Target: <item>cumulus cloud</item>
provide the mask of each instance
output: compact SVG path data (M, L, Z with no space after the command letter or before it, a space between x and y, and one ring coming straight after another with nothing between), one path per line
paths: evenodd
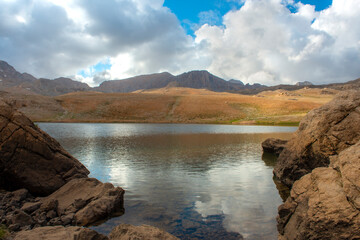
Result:
M135 75L166 71L176 74L191 70L204 69L226 79L232 78L252 83L257 82L270 85L303 81L318 83L346 81L360 76L359 64L360 60L360 6L357 0L334 0L331 8L316 13L314 6L296 3L292 0L228 0L228 2L242 2L242 7L232 10L222 17L214 10L200 13L199 29L195 33L195 38L186 34L176 16L167 8L163 6L164 0L110 0L106 1L84 0L18 0L14 1L0 0L0 45L1 59L7 61L20 71L28 72L38 77L54 78L61 76L70 76L95 86L105 80L127 78ZM109 69L89 72L88 76L79 74L90 69L103 61L111 62ZM290 12L288 5L297 11Z
M360 11L360 6L356 0L334 0L331 7L321 12L316 12L314 6L289 1L285 4L280 0L246 0L243 7L238 10L227 13L223 18L223 26L212 26L205 24L196 32L196 42L206 42L208 47L207 51L211 56L211 63L208 69L215 74L227 78L234 78L251 83L258 82L272 85L282 83L294 83L298 81L310 81L314 83L322 83L351 80L360 76L358 65L360 61L360 34L359 27L360 15L356 14ZM290 12L287 3L298 9L295 13Z
M199 61L192 61L194 45L191 37L186 35L175 15L167 8L163 7L163 1L138 0L82 1L49 1L43 0L21 1L8 1L2 0L0 14L0 44L1 58L14 65L17 69L31 73L37 76L54 78L52 77L74 75L78 72L106 59L110 58L113 66L109 71L113 79L143 73L149 73L164 70L177 72L186 68L190 68L190 64L198 65ZM91 82L90 77L81 80ZM182 63L185 59L189 59L188 63ZM76 79L82 79L78 75Z

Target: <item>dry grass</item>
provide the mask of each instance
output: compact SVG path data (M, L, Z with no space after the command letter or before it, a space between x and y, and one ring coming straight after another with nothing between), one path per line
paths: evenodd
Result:
M334 94L322 94L321 89L306 89L290 92L280 90L269 92L264 92L260 94L252 96L227 93L219 93L201 89L175 88L165 88L145 91L137 91L133 93L113 93L109 94L93 92L67 94L54 98L59 102L66 113L52 121L83 122L167 122L200 123L255 124L287 124L292 125L298 123L307 112L329 101L333 98Z

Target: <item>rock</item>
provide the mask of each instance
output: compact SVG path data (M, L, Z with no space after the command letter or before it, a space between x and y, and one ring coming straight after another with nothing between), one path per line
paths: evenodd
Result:
M11 220L12 224L19 224L20 227L28 225L30 225L34 224L34 222L30 215L22 211L17 210L13 216Z
M9 190L14 190L22 188L26 188L32 194L36 196L46 196L55 191L69 181L75 178L80 178L87 177L89 172L78 160L74 158L61 147L59 143L37 127L36 125L23 114L1 101L0 102L0 187Z
M42 210L44 204L46 209L50 210L50 208L46 207L51 202L57 201L58 203L56 210L59 216L66 215L70 216L69 213L75 213L74 218L75 224L84 226L88 225L111 216L114 213L118 212L119 210L123 210L123 200L124 190L119 187L115 187L109 183L103 183L93 178L81 178L79 179L73 179L51 195L42 200L43 204L41 207Z
M286 146L279 156L278 161L274 169L274 175L282 181L285 185L291 187L295 181L299 179L306 174L311 172L315 168L328 166L330 161L330 156L336 155L347 148L357 143L360 139L360 91L351 91L341 94L336 97L330 102L317 109L310 111L301 122L299 128L292 139L286 145Z
M268 138L262 143L262 147L264 152L272 153L278 156L279 156L288 141L286 140L277 139L273 138Z
M311 173L304 176L299 180L294 183L290 196L284 204L279 207L278 228L280 235L280 239L302 240L303 239L360 239L360 145L360 140L357 144L346 149L337 156L332 157L330 167L323 167L314 169Z
M40 212L47 212L52 210L57 211L59 203L58 199L54 198L51 198L47 197L49 198L44 198L41 203L40 210Z
M21 208L21 210L27 213L31 213L38 209L39 209L39 208L41 204L40 202L26 202L26 204L25 202Z
M90 229L78 227L72 227L54 226L52 227L41 227L30 230L25 231L21 231L16 234L13 240L36 240L40 239L49 240L55 239L68 240L108 240L108 237L98 233L95 231Z
M20 202L26 199L28 195L28 190L24 189L20 189L11 193L12 197L12 201Z
M158 228L151 226L147 225L135 226L127 224L121 224L119 225L113 229L109 235L110 240L144 240L177 240L178 238Z

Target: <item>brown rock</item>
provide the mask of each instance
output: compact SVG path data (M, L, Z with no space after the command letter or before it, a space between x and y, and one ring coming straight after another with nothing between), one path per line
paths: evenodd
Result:
M11 220L12 224L18 224L22 227L23 226L30 225L34 224L34 222L30 215L22 211L17 210L14 214L12 219Z
M39 202L26 202L21 208L21 210L27 213L31 213L38 209L40 207L41 203Z
M41 227L30 230L24 231L19 232L15 235L14 240L40 240L38 239L47 240L53 240L57 239L66 240L106 240L109 238L96 232L96 231L85 228L77 227L71 227L56 226L52 227Z
M272 153L278 156L280 155L280 154L283 150L285 146L288 141L286 140L277 139L273 138L268 138L262 143L262 147L264 152Z
M34 195L46 196L52 193L72 179L85 177L90 173L79 161L74 158L61 147L59 143L37 127L23 114L15 110L5 103L0 101L0 187L9 190L13 190L21 188L25 188Z
M360 139L360 91L351 91L341 94L336 97L330 102L317 109L310 111L301 122L299 128L292 139L287 144L285 148L281 153L274 169L274 174L286 185L291 187L295 181L299 179L306 174L310 172L315 168L328 166L330 161L330 156L336 155L345 149L357 143Z
M51 195L42 200L44 208L51 202L58 201L57 210L58 216L67 215L75 212L74 219L77 225L85 226L106 218L123 209L123 200L124 190L119 187L115 187L109 183L103 183L93 178L83 178L79 179L73 179Z
M331 167L325 168L317 168L294 183L290 196L284 204L279 207L278 225L278 229L280 233L280 239L294 239L298 240L307 239L360 239L360 162L360 141L355 145L350 147L331 159Z
M109 236L110 240L156 240L177 240L178 238L158 228L151 226L147 225L135 226L127 224L121 224L119 225L113 229Z

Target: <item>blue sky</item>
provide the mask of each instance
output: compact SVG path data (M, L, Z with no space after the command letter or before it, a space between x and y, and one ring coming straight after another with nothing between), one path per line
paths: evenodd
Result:
M212 25L221 25L222 22L221 19L226 13L232 10L237 10L243 5L242 1L238 0L165 0L164 5L170 9L178 18L180 20L181 24L188 34L193 36L194 30L200 25L205 24L208 16L208 19ZM316 11L320 11L327 8L332 4L332 0L297 0L294 2L302 2L303 4L307 4L314 5ZM294 11L294 8L289 7L290 11Z
M291 0L122 0L68 0L64 1L52 0L0 0L0 59L6 61L20 71L29 73L37 77L54 78L65 76L96 86L107 80L122 79L138 75L165 72L169 72L175 75L192 70L206 70L226 80L237 79L247 83L260 83L268 85L291 84L301 81L309 81L315 83L345 82L360 77L360 7L359 0Z

